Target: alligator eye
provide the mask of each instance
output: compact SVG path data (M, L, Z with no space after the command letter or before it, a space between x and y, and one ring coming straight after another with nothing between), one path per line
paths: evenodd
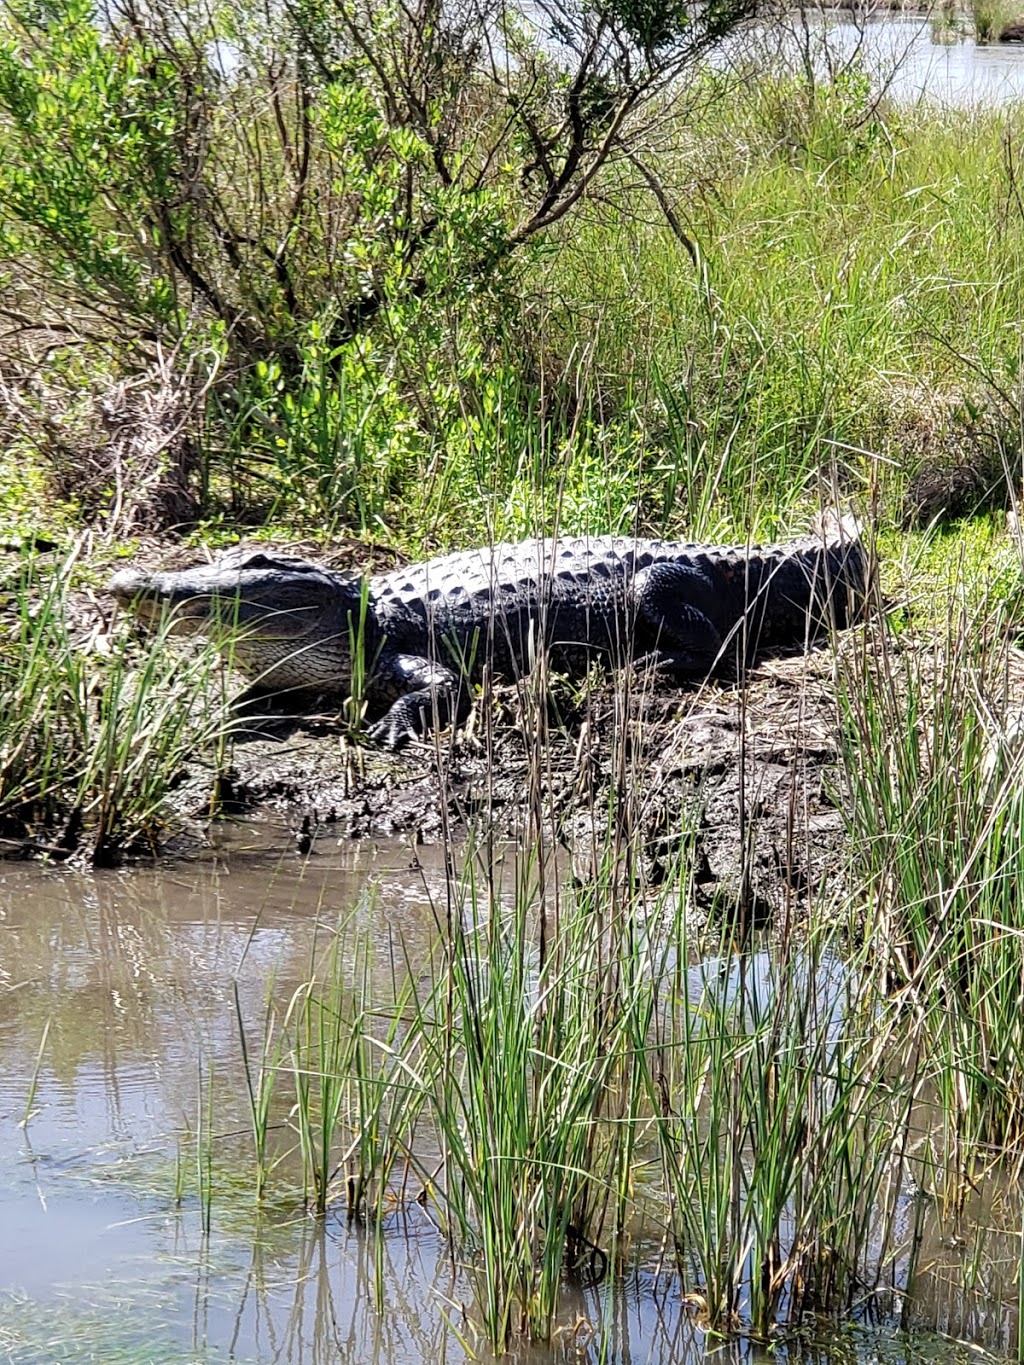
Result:
M266 568L271 567L271 562L267 555L261 552L256 552L246 558L244 565L247 568Z

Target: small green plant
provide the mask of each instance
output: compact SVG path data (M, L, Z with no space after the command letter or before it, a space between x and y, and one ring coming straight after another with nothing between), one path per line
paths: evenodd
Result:
M269 991L263 1022L259 1058L254 1070L253 1060L250 1055L248 1038L242 1014L237 977L232 986L246 1083L254 1151L255 1191L257 1200L262 1200L274 1164L270 1150L269 1140L271 1131L275 1088L283 1065L286 1042L280 1030Z
M349 621L348 629L351 666L348 695L343 703L343 713L350 733L354 735L360 731L366 715L366 690L377 659L367 659L366 642L366 628L370 589L368 580L365 576L361 581L357 619Z
M30 552L20 559L6 610L0 617L0 631L6 636L0 659L0 820L12 836L41 851L67 857L87 841L93 863L109 862L130 846L142 846L155 852L171 815L166 799L187 757L222 734L227 723L219 698L213 655L204 652L186 663L166 643L166 631L159 632L151 648L137 661L125 636L117 638L109 655L87 654L73 640L68 586L77 556L74 552L51 567Z
M1024 863L1021 757L1016 726L1005 729L1007 676L1002 603L997 601L987 613L975 603L949 618L944 634L922 649L898 648L880 623L872 655L854 655L842 689L846 800L855 871L862 880L866 904L864 932L883 968L893 1002L920 1019L931 1084L941 1099L951 1160L953 1192L993 1147L1015 1149L1024 1141L1024 1040L1018 1003L1024 984L1020 945L1024 929L1018 886Z
M215 1102L215 1077L212 1063L207 1066L205 1091L202 1057L200 1057L197 1068L197 1120L195 1157L196 1163L196 1184L200 1206L201 1226L204 1237L208 1238L211 1231L214 1188L214 1148L215 1136L213 1121Z
M411 1127L415 1127L416 1104L407 1104L405 1093L409 1062L396 1046L411 982L405 983L382 1010L375 1009L369 994L369 943L343 926L332 936L315 973L293 995L284 1024L291 1041L291 1068L296 1088L292 1119L298 1133L306 1197L321 1217L332 1200L340 1197L350 1218L363 1218L370 1210L382 1215L391 1167L409 1136L395 1123L390 1142L384 1142L388 1107L399 1105ZM375 1033L373 1020L382 1014L384 1027Z
M41 1068L50 1028L51 1021L47 1020L42 1033L31 1078L26 1096L24 1111L21 1121L21 1127L26 1130L35 1112L35 1104Z
M766 1339L781 1320L796 1321L803 1311L850 1305L863 1282L893 1268L902 1252L891 1219L899 1173L892 1168L892 1154L904 1141L916 1094L912 1075L894 1088L888 1072L902 1048L897 1034L870 1026L872 990L858 962L837 964L834 929L819 928L805 944L777 955L712 959L684 978L683 998L660 1050L659 1088L652 1092L666 1183L673 1192L674 1237L681 1270L713 1330L730 1330L748 1319L755 1334Z

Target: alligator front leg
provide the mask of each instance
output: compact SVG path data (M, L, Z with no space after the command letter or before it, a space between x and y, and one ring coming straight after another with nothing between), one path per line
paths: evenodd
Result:
M688 679L703 677L713 671L721 656L722 639L709 614L716 610L715 586L707 576L690 565L660 561L636 573L632 591L638 636L656 641L655 648L638 661Z
M387 652L379 657L369 682L371 698L386 701L396 698L383 717L368 728L367 733L371 740L393 750L403 747L407 742L421 738L436 725L440 727L461 716L466 692L455 672L422 656Z

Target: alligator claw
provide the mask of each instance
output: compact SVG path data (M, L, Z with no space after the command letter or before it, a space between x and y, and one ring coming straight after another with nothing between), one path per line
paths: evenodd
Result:
M422 738L421 732L405 718L387 715L379 721L367 727L366 736L371 742L391 751L397 751L411 742L415 742Z
M407 743L418 741L425 737L433 727L435 716L442 726L448 722L450 706L449 697L445 690L432 691L430 687L422 687L399 697L381 719L368 727L367 734L371 740L393 750L404 747ZM401 656L393 656L406 664L404 674L411 672L408 663L416 665L419 661Z

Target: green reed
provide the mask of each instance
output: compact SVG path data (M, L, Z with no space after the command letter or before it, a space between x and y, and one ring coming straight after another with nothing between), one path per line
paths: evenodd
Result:
M413 987L412 977L400 979L391 995L376 1001L369 986L372 957L369 938L343 925L330 939L312 975L293 994L282 1025L290 1041L291 1069L296 1091L291 1119L298 1134L305 1192L317 1214L324 1214L329 1203L341 1199L349 1218L383 1215L393 1165L408 1158L409 1138L416 1128L417 1096L409 1096L410 1045L400 1045L406 1009Z
M17 842L65 857L84 843L94 863L104 863L132 844L155 851L172 817L166 800L187 759L225 734L227 727L210 650L184 658L167 644L167 628L162 628L138 659L125 634L93 635L91 649L80 643L73 621L75 606L69 588L77 556L75 551L51 567L29 554L18 565L0 621L5 646L0 653L0 822Z
M597 1252L595 1231L609 1195L604 1105L623 1065L623 1011L609 1003L609 992L621 993L618 966L609 961L600 918L566 906L540 960L535 945L537 906L522 872L510 906L487 894L475 878L471 857L454 899L431 996L416 1015L415 1026L423 1036L430 1113L436 1126L442 1164L437 1197L449 1236L472 1252L471 1275L487 1339L502 1345L521 1332L543 1339L550 1335L563 1275L574 1266L586 1266Z
M893 1159L909 1123L916 1087L908 1070L894 1086L888 1068L901 1055L899 1038L879 1028L858 963L839 963L835 931L818 930L804 942L774 955L713 957L683 977L681 997L661 1046L657 1088L650 1097L658 1107L658 1133L666 1186L672 1193L674 1240L680 1267L710 1327L720 1331L746 1323L764 1338L781 1322L796 1322L806 1310L831 1311L849 1305L866 1281L876 1281L904 1250L892 1237Z
M375 1210L379 1236L387 1208L416 1197L435 1213L472 1283L480 1332L495 1345L550 1337L567 1275L596 1280L615 1272L626 1235L638 1218L663 1229L683 1289L715 1331L746 1330L763 1337L806 1312L847 1308L864 1286L905 1275L909 1249L897 1236L896 1202L918 1169L907 1134L922 1085L917 1034L889 1007L866 940L851 956L845 916L822 904L801 941L783 939L772 956L735 949L730 925L707 937L692 926L692 856L685 840L667 877L654 886L644 873L649 773L639 747L612 757L622 779L594 809L586 878L574 888L551 879L544 804L510 883L502 884L487 827L452 855L435 945L426 963L398 964L383 996L369 967L365 938L347 927L331 942L314 980L295 994L288 1021L293 1034L297 1126L316 1207L340 1197L350 1212ZM617 725L627 734L637 697L622 689Z
M409 964L406 985L382 995L368 972L365 939L348 928L332 940L314 980L296 992L290 1013L296 1093L295 1118L314 1205L341 1200L349 1213L371 1213L381 1238L387 1211L414 1197L435 1213L473 1287L479 1331L496 1346L550 1337L567 1275L595 1281L615 1272L626 1234L639 1218L668 1238L681 1287L715 1331L750 1330L763 1337L810 1309L826 1312L849 1306L857 1292L904 1273L909 1248L897 1237L896 1203L917 1168L907 1136L921 1086L915 1036L886 1008L864 948L852 963L839 958L846 926L833 914L800 943L751 957L720 936L717 956L699 963L704 945L689 923L685 869L642 907L622 881L621 844L588 886L559 892L556 907L527 857L510 888L500 888L477 844L453 873L430 962ZM537 932L545 915L544 954Z
M233 996L245 1077L254 1152L255 1190L257 1199L263 1199L269 1177L276 1163L271 1153L269 1141L273 1123L273 1104L276 1086L284 1061L287 1039L280 1025L269 989L259 1042L260 1050L257 1061L250 1056L250 1045L242 1014L237 977L233 984Z
M215 1078L212 1060L208 1065L204 1088L203 1064L201 1055L197 1067L197 1120L195 1157L196 1163L196 1186L200 1205L201 1225L204 1237L208 1237L211 1231L214 1184L214 1146Z
M367 681L378 660L366 658L366 626L369 601L369 584L367 578L362 578L360 586L359 603L355 618L349 620L348 629L349 657L351 661L351 670L348 693L343 706L343 713L349 732L355 736L361 728L367 711Z
M48 1018L43 1029L26 1095L24 1108L20 1124L23 1129L27 1131L30 1122L37 1112L35 1105L43 1059L52 1021Z
M968 600L930 642L903 641L881 620L871 634L872 649L848 654L841 675L845 805L852 842L853 877L863 896L863 931L892 1006L918 1019L929 1081L936 1091L947 1130L949 1190L960 1189L976 1163L1004 1149L1019 1150L1024 1139L1024 1037L1019 1004L1024 988L1024 912L1019 890L1024 869L1024 805L1021 743L1011 701L1012 677L1005 600Z

